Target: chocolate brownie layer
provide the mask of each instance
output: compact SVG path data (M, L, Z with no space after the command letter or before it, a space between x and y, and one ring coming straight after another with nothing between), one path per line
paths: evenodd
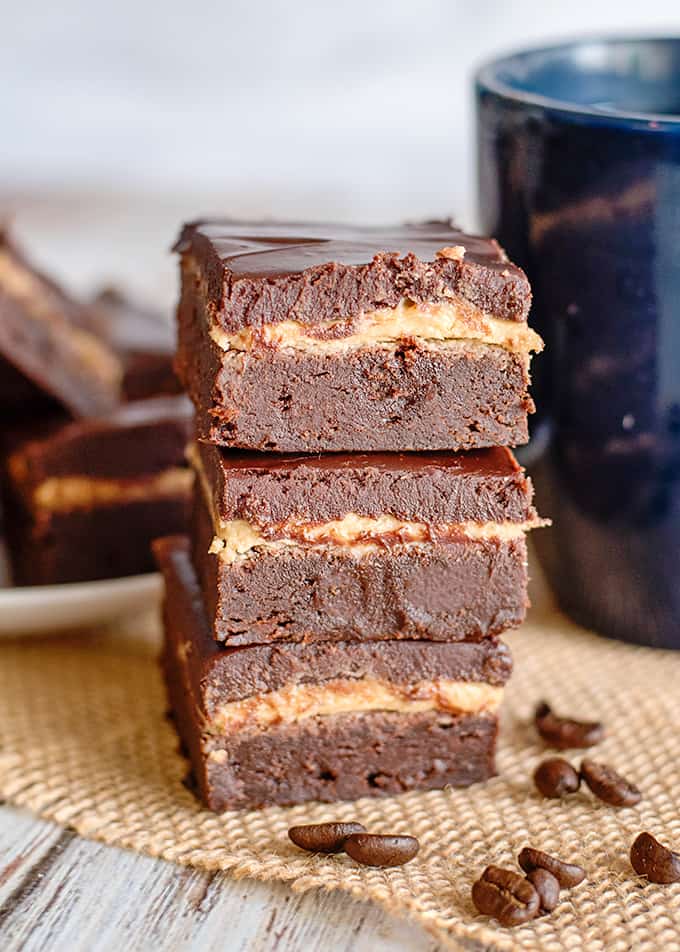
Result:
M328 454L317 456L296 456L237 452L202 443L192 453L203 474L203 484L215 514L220 521L243 520L261 528L276 526L291 520L315 524L341 519L350 513L377 518L387 513L400 519L432 524L474 522L531 522L537 517L532 504L532 486L511 452L503 447L464 453L418 453Z
M382 228L283 223L255 223L215 220L186 225L175 249L195 261L208 289L208 298L222 327L231 330L288 320L292 314L302 324L316 324L328 320L350 318L362 312L396 305L405 297L417 303L448 301L458 296L483 311L511 321L526 321L532 295L525 274L510 262L495 241L465 234L446 221Z
M224 747L210 737L197 735L191 713L183 708L180 691L169 678L171 702L178 730L192 762L193 774L201 799L211 810L256 809L276 804L289 805L314 800L326 802L393 795L410 791L468 786L495 776L495 750L499 719L493 714L452 716L429 712L408 715L388 713L350 714L313 718L304 723L277 728L265 733L246 736Z
M527 608L527 552L522 532L508 540L450 536L446 542L402 544L363 543L361 548L339 545L285 546L272 552L267 549L230 562L210 550L214 540L213 522L202 493L196 490L192 528L193 555L214 637L228 644L248 644L275 641L422 639L445 641L479 640L521 624Z
M192 432L192 408L189 400L184 396L159 397L123 404L105 416L84 421L71 422L63 419L28 421L7 429L2 445L8 455L6 467L11 479L25 498L30 498L37 488L48 479L77 476L93 479L127 480L158 473L170 466L183 465L186 447Z
M222 350L209 335L202 313L185 287L178 313L179 329L178 372L197 409L197 432L201 438L228 446L283 452L381 451L467 449L497 445L521 445L528 439L527 416L534 408L528 393L528 355L471 340L432 345L409 339L393 345L374 344L340 354L267 347L250 353Z
M123 373L122 363L114 351L87 328L88 318L87 311L47 277L35 269L9 240L5 233L0 232L0 357L13 367L17 379L26 378L30 385L27 389L21 384L6 396L13 412L24 411L30 407L25 401L32 389L76 417L99 415L112 409L118 401Z
M0 422L4 428L7 421L11 421L29 409L32 415L48 416L61 413L67 415L59 403L49 397L46 393L33 383L10 363L0 354Z
M311 799L333 800L476 782L491 775L497 725L496 710L511 667L508 651L502 644L429 645L407 642L392 644L287 645L279 647L221 648L212 641L199 589L189 561L187 540L166 538L154 546L167 584L164 606L165 640L163 663L173 714L193 766L203 800L214 810L300 802Z

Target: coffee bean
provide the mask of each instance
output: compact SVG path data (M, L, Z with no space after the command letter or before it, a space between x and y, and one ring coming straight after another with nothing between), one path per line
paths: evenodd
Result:
M600 742L605 737L605 729L603 723L581 721L570 718L560 717L555 714L547 703L543 701L538 704L535 710L534 717L535 726L542 738L551 746L558 749L583 748L592 746Z
M579 884L585 878L586 872L581 866L565 862L542 851L525 846L520 852L518 858L519 865L527 874L536 869L544 869L551 873L557 880L560 886L564 888L570 888Z
M528 921L538 914L540 902L538 892L528 880L512 870L505 869L490 864L479 879L472 885L472 899L476 908L480 913L491 916L504 926L516 926Z
M666 884L680 881L680 854L676 853L665 847L647 832L642 832L633 842L630 853L630 861L636 873L647 878L651 883Z
M289 829L288 835L292 842L301 849L313 852L334 853L342 851L346 839L353 834L365 832L365 828L362 824L354 822L345 823L335 822L295 826Z
M542 912L550 912L555 908L559 901L560 885L557 879L552 873L545 869L541 868L536 868L527 874L526 878L535 888L539 896L540 908Z
M582 778L590 789L599 799L613 806L632 806L641 801L642 795L639 789L608 766L585 758L581 763L580 772Z
M543 796L549 798L558 798L577 791L580 785L580 778L579 774L568 761L558 757L553 757L542 761L536 769L533 776L535 785Z
M376 867L389 867L403 865L415 857L419 849L419 842L415 837L403 835L383 835L360 832L350 836L344 843L344 851L356 861L364 865Z

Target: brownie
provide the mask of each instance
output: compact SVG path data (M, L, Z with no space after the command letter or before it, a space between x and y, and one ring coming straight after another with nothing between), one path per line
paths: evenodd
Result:
M508 649L496 640L478 644L433 644L409 642L262 645L230 648L215 644L202 604L201 592L190 561L188 539L178 537L160 540L153 546L165 579L163 667L175 722L192 764L194 778L206 806L218 810L298 803L312 799L329 801L390 794L408 790L468 785L493 775L498 706L512 666Z
M154 398L123 405L105 417L72 422L52 418L21 426L4 434L8 453L3 465L6 531L14 584L51 584L131 575L153 570L150 542L161 535L186 530L192 477L185 460L185 448L191 432L191 404L185 396Z
M232 645L287 641L297 642L402 639L450 641L480 640L521 624L527 607L526 530L540 523L532 505L532 486L508 449L498 448L467 454L342 454L313 457L281 457L239 452L200 444L189 451L197 473L192 525L193 558L214 638Z
M540 338L526 325L531 296L525 275L509 262L495 241L468 236L444 222L389 229L205 222L186 226L177 247L182 257L182 290L178 312L178 373L196 406L199 437L228 446L279 452L469 449L527 442L527 414L534 409L528 393L530 352L542 348Z
M174 371L174 357L176 346L176 337L174 325L163 313L136 303L114 286L99 291L91 303L91 327L113 347L122 359L124 371L122 389L124 399L133 401L159 395L173 395L181 392L181 385Z
M0 415L6 417L58 407L77 418L96 416L110 411L119 401L123 369L120 358L104 340L99 339L89 326L89 312L54 282L35 268L10 240L5 232L0 231L0 392L2 399Z

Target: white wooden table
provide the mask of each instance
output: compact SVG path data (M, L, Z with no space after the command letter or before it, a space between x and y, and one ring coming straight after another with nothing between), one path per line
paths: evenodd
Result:
M298 895L282 884L266 884L189 869L81 839L77 835L8 805L0 805L0 952L181 952L185 950L256 950L284 952L432 952L439 947L417 926L388 916L373 905L357 903L346 895L320 892ZM111 278L170 311L176 292L176 265L167 251L181 221L195 216L197 208L230 207L229 201L183 196L162 201L119 195L4 195L0 191L0 208L15 210L18 231L33 254L77 290L84 292ZM238 211L248 215L240 195ZM314 208L317 218L325 209Z
M4 804L0 808L0 947L3 952L195 952L274 952L434 952L440 947L416 925L389 916L371 904L358 903L343 894L320 892L297 894L282 884L265 884L187 868L81 839L75 833Z

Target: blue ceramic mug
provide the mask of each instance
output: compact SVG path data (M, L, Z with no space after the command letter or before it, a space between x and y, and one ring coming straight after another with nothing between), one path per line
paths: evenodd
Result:
M535 481L539 509L554 520L554 528L535 533L540 558L561 606L578 621L610 635L642 644L680 648L680 39L605 39L581 41L509 56L484 67L477 74L479 180L482 228L498 237L512 258L526 269L534 290L532 323L545 339L547 349L534 364L534 394L538 407L525 460Z

